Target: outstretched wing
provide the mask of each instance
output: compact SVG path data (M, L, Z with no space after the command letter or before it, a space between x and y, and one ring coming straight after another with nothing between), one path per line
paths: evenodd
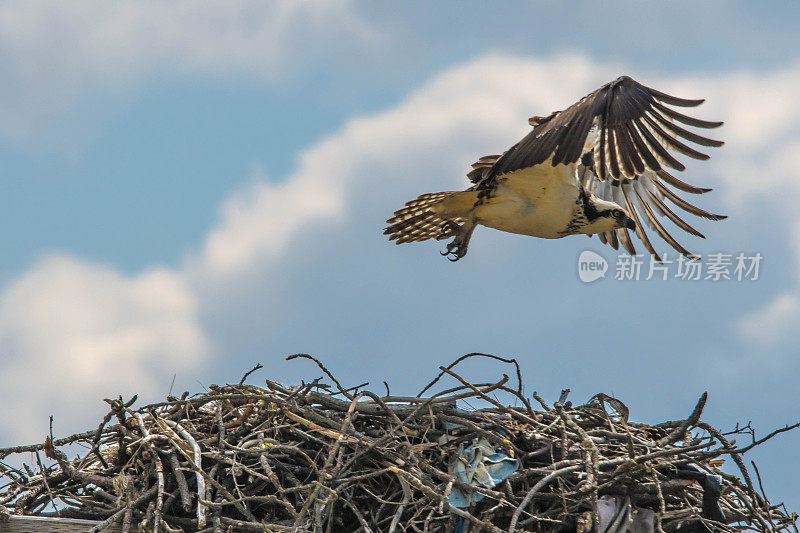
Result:
M671 188L693 194L704 194L712 189L695 187L680 180L664 170L656 172L648 170L632 179L625 178L621 180L600 180L591 166L578 165L578 173L584 188L605 200L612 201L625 208L636 223L636 234L648 252L652 254L656 260L661 261L648 236L645 226L654 231L673 248L685 256L692 259L696 257L679 243L664 226L660 218L665 217L682 230L703 239L704 235L687 223L675 210L712 220L720 220L727 217L708 212L693 205L676 194ZM600 240L616 249L621 244L629 254L634 255L636 251L628 230L622 228L613 231L597 234Z
M707 147L721 146L724 142L701 136L679 124L700 128L717 128L723 123L702 120L682 114L667 106L694 107L705 101L678 98L644 86L627 76L623 76L591 93L569 108L546 117L530 118L533 130L498 159L489 170L482 172L475 188L490 190L494 188L498 176L538 164L578 164L578 175L587 189L602 198L614 201L627 209L637 222L636 232L648 251L658 258L641 224L642 220L678 251L690 257L690 253L673 238L660 223L656 215L667 217L683 230L697 236L703 236L679 217L667 204L673 204L689 213L714 220L725 218L699 209L677 196L669 187L697 195L709 191L685 183L668 173L666 167L680 171L686 168L670 151L674 151L689 157L704 160L710 157L688 145L684 141ZM632 255L635 251L627 230L622 229L599 238L617 248L620 242Z

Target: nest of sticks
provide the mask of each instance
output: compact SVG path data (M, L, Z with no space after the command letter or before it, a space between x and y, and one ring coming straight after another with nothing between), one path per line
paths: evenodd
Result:
M655 532L796 530L796 515L769 501L742 458L745 452L793 426L783 427L758 440L749 424L724 433L699 420L706 400L705 393L687 418L654 425L639 424L628 419L628 409L620 400L601 394L579 406L567 401L567 390L551 406L537 394L525 395L517 361L488 356L516 367L515 380L505 375L496 383L469 383L452 369L463 359L484 354L469 354L447 367L415 398L371 393L362 386L345 389L318 360L306 355L294 355L315 361L326 376L291 388L268 380L262 389L242 382L141 407L134 407L135 398L106 400L111 409L96 429L62 439L47 438L43 444L0 449L0 513L94 519L100 522L92 531L100 531L114 524L126 531L386 531L625 531L632 517L613 516L614 525L601 515L601 503L616 502L629 513L651 513ZM469 483L451 473L466 444L480 440L489 443L498 454L516 461L519 468L493 487ZM466 507L451 505L453 491L481 497ZM13 468L6 456L25 453L32 464ZM63 450L72 449L71 460Z

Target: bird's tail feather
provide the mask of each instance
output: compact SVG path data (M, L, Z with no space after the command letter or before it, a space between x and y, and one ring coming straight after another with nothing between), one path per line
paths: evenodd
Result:
M464 221L462 217L439 214L433 209L449 199L457 200L456 196L463 193L456 191L441 192L424 194L406 203L404 207L395 212L393 217L387 220L389 226L384 230L384 234L389 236L389 241L394 240L396 244L434 239L440 240L455 236L458 229Z

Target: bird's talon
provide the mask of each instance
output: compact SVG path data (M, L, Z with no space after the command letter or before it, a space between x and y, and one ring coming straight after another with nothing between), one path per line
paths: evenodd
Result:
M461 226L457 223L451 220L447 220L442 226L442 230L441 234L444 236L454 233L456 233L460 230Z
M446 245L447 250L439 253L442 255L447 257L449 261L453 262L457 261L466 255L467 249L465 245L461 243L455 241Z

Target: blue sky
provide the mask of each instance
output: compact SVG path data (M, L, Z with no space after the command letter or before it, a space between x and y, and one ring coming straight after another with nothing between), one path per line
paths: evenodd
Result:
M794 163L800 155L800 105L795 98L800 71L796 5L773 2L768 9L748 2L608 2L454 3L249 2L110 4L99 1L79 3L35 2L0 4L0 166L4 185L0 204L0 364L0 441L41 440L52 412L60 433L92 427L108 395L140 393L151 401L166 393L174 373L179 390L233 380L260 361L273 377L290 382L318 375L309 364L282 361L291 352L313 352L349 383L390 381L394 392L416 392L442 364L473 350L520 358L531 389L551 399L568 386L577 402L601 391L621 397L639 420L656 421L686 415L704 389L711 393L706 418L721 428L750 420L764 430L797 421L800 236L793 199L800 186ZM618 282L609 278L587 286L576 278L576 256L588 248L615 262L613 251L581 236L546 242L479 228L466 258L452 265L439 256L441 242L395 247L382 237L383 220L405 201L422 192L459 188L474 158L503 150L525 133L529 116L558 109L623 73L682 96L708 98L699 114L727 122L717 135L728 142L706 163L690 163L684 178L716 188L700 204L732 216L723 223L698 222L708 240L682 239L698 252L760 252L765 259L756 282ZM800 470L795 454L800 436L790 434L755 453L769 495L800 508L792 479ZM495 378L498 368L476 362L464 370L475 379Z

